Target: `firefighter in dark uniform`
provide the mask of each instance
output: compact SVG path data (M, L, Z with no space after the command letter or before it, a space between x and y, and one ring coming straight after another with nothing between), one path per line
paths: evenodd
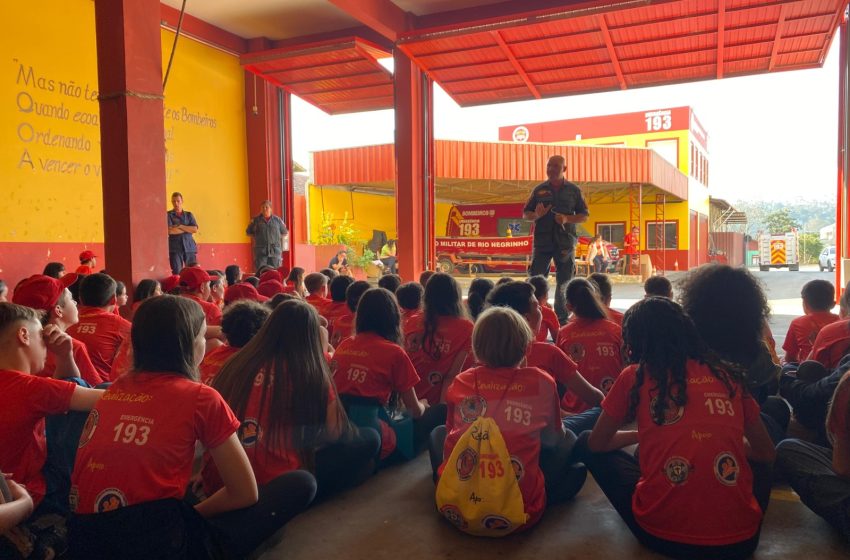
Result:
M535 187L524 208L524 218L535 222L532 261L528 271L530 276L540 275L548 276L551 261L554 261L556 269L556 284L554 309L562 325L567 321L566 299L565 294L567 283L573 278L575 263L575 248L577 240L576 224L587 221L589 213L586 203L578 186L565 180L565 160L561 155L551 156L547 163L547 181Z

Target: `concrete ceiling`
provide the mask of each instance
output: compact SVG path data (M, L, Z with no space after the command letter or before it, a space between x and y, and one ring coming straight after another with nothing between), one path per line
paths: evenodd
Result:
M360 26L360 22L325 0L187 0L186 12L199 19L246 39L261 37L277 40L332 31ZM497 3L500 0L393 0L397 6L418 16ZM183 0L160 0L164 4L179 10Z

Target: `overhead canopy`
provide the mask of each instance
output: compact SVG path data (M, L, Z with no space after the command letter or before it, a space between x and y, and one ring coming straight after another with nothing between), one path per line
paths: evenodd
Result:
M435 140L435 183L437 198L456 203L512 202L524 199L535 185L545 180L545 162L553 155L562 155L566 158L567 178L581 186L590 203L628 200L627 188L633 184L642 184L645 198L654 200L654 194L667 194L669 202L687 200L688 178L651 149L635 148L553 145L549 144ZM395 193L395 161L393 144L378 145L313 152L313 183L322 186L336 187L391 195Z
M390 57L389 53L369 42L357 37L344 38L299 45L246 54L241 57L241 63L246 69L296 95L330 114L335 114L393 108L393 86L391 73L378 63L378 59Z
M481 9L482 20L413 31L404 34L398 45L460 105L465 106L631 88L822 66L832 38L840 23L846 2L842 0L677 0L664 2L585 2L541 15L486 20L487 10Z

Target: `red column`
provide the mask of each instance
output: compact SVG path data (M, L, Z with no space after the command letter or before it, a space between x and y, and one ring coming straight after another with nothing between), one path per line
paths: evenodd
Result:
M844 21L839 30L840 39L839 46L839 90L837 164L838 170L836 231L834 236L836 248L836 265L835 272L836 298L840 297L844 287L843 281L842 260L847 257L850 246L849 228L850 222L850 193L848 187L848 172L850 168L847 151L850 146L848 135L850 112L850 85L848 81L850 76L850 32L848 21Z
M432 81L398 49L394 50L395 124L396 193L396 221L398 236L399 273L406 281L415 280L426 267L433 267L434 239L434 217L433 213L434 185L430 170L433 157L433 120L431 116Z
M104 220L105 256L111 275L134 284L145 278L159 278L169 274L166 210L165 154L159 0L95 0L95 10L97 43Z

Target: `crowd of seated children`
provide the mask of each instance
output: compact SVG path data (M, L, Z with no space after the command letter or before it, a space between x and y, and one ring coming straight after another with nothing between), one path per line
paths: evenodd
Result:
M786 337L782 347L785 352L783 363L788 364L801 362L807 359L812 349L818 333L826 326L839 321L840 317L830 311L834 306L835 289L831 283L825 280L818 279L807 282L801 290L802 304L804 315L796 318L790 323Z
M839 320L825 326L817 333L811 351L806 359L818 362L828 371L836 367L842 358L850 352L850 298L850 291L846 286L839 299Z
M554 310L548 303L549 286L548 281L545 276L540 275L529 278L528 282L534 287L535 295L539 305L539 309L542 315L542 319L539 328L536 332L536 340L540 342L545 342L549 340L556 343L560 325L557 316Z
M401 277L397 274L383 274L378 280L378 286L387 290L395 294L398 288L402 283Z
M435 480L441 479L456 444L479 415L491 417L501 430L522 497L527 529L541 518L546 505L571 498L582 488L588 468L636 539L652 550L677 558L745 558L756 548L770 489L769 464L778 442L777 468L810 508L850 539L850 360L822 365L815 379L795 368L782 378L770 347L767 300L749 271L707 264L690 272L679 285L681 305L673 302L671 284L659 276L644 285L646 296L617 321L606 274L571 280L565 293L571 321L557 331L554 345L540 340L548 286L543 278L475 282L465 307L455 278L427 270L416 284L385 275L382 288L344 276L329 278L293 267L285 290L267 301L237 270L214 277L195 265L172 278L139 282L131 310L132 325L117 315L117 283L105 273L55 278L40 274L18 283L10 303L0 303L0 470L9 478L9 503L0 504L0 525L26 537L0 538L0 555L14 543L30 543L20 556L60 553L67 533L71 558L248 555L317 496L325 498L363 482L382 464L411 457L428 443ZM818 329L835 295L829 282L813 281L803 287L804 316L795 321L797 359L833 352L847 332L846 318ZM791 411L778 391L792 403L798 420L818 431L815 442L784 439ZM197 440L204 449L202 471L190 481ZM229 285L216 304L211 284L226 277ZM640 443L640 461L624 448ZM267 282L281 271L261 271ZM183 297L162 296L169 286ZM84 388L105 382L106 392ZM79 312L69 287L78 289Z

